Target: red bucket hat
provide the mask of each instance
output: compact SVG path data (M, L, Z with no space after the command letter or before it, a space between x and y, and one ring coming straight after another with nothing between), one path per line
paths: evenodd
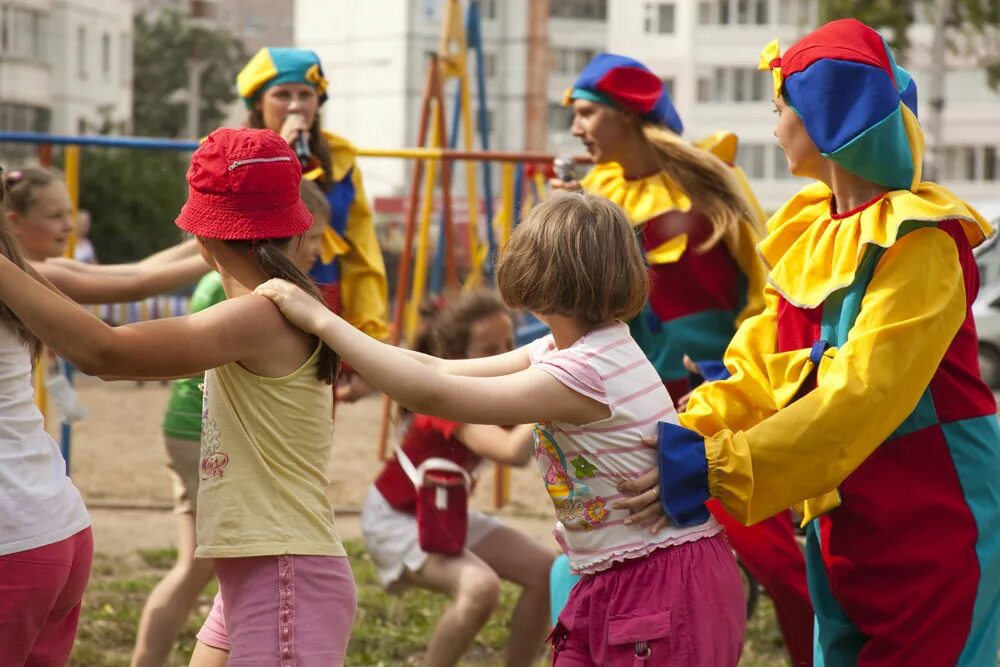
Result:
M248 240L292 237L304 233L312 225L312 216L300 198L301 164L290 146L273 131L264 129L238 129L220 128L211 133L193 154L187 176L189 187L188 199L175 222L180 228L197 236L228 240Z

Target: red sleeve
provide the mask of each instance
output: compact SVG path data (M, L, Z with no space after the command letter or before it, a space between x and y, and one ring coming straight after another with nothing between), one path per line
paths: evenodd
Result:
M421 429L430 429L440 432L444 437L449 439L453 437L456 430L462 425L461 423L430 416L417 414L414 418L413 427Z

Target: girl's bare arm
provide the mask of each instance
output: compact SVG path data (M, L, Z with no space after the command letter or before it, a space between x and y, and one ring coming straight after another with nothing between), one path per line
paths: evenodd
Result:
M14 265L5 257L0 256L0 299L50 348L87 374L117 379L130 378L140 379L190 376L227 363L258 357L262 349L268 349L277 333L289 328L276 307L262 297L252 295L229 300L189 316L156 320L119 327L111 327L59 293L50 289Z

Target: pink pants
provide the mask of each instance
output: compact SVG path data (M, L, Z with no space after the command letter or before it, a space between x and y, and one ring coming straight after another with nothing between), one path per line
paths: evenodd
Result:
M356 589L347 557L283 555L216 559L214 565L220 588L211 611L198 635L198 640L211 647L229 651L228 667L324 667L343 665L356 610Z
M554 653L553 664L557 667L631 666L656 667L683 665L687 667L734 667L739 659L746 623L746 611L741 578L730 548L723 535L719 535L657 550L647 557L625 561L597 574L584 576L574 588L552 634Z
M90 577L93 552L92 532L89 527L68 538L46 546L0 556L0 666L61 667L68 664L77 629L83 595Z

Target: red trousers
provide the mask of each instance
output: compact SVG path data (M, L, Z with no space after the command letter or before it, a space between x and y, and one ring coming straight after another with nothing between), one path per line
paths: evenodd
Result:
M706 504L718 521L724 526L733 549L752 576L760 583L774 603L777 617L793 667L811 667L813 663L813 644L814 614L807 587L805 561L795 537L791 518L788 511L749 527L745 526L728 515L717 500L713 499Z

